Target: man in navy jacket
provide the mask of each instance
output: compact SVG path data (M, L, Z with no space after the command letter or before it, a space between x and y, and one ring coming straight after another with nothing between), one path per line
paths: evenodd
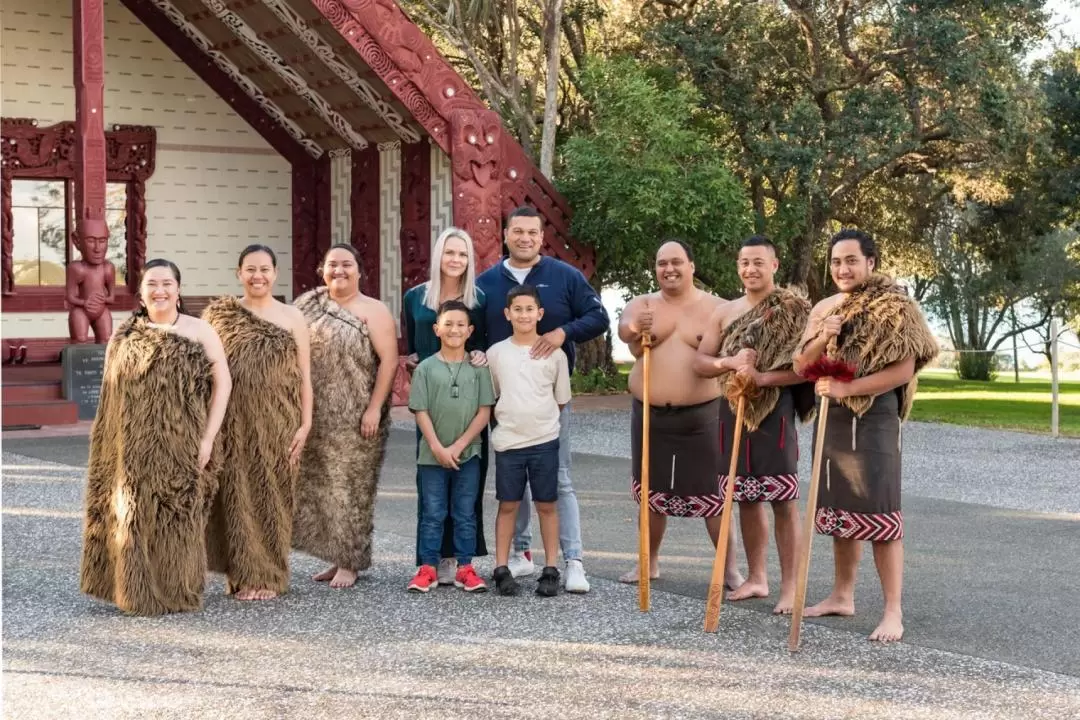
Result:
M504 235L509 256L477 277L476 284L486 295L487 347L512 336L512 326L503 313L508 291L520 284L528 284L538 289L544 313L537 328L542 337L532 348L533 357L547 357L559 347L566 353L572 373L575 360L575 343L582 343L600 336L609 329L609 318L599 296L579 270L559 260L540 255L543 239L543 220L534 208L521 206L509 215ZM566 561L566 592L588 593L589 585L583 567L579 506L570 478L570 444L569 440L570 404L562 410L560 420L558 502L561 550ZM527 490L518 515L509 569L514 577L530 575L536 570L529 551L531 543L530 523L531 507ZM547 564L554 564L554 558L547 558Z

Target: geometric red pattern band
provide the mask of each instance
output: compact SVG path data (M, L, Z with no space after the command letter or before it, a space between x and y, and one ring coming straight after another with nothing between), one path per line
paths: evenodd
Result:
M715 517L722 515L723 505L723 497L719 494L707 495L684 496L650 490L649 505L651 510L658 514L671 517ZM638 481L632 480L631 487L632 495L635 501L640 504L641 487Z
M736 476L733 502L781 502L799 499L799 483L797 474L782 474L765 476ZM721 484L726 483L727 475L723 473L720 477Z
M882 542L901 539L904 535L903 518L901 510L890 513L860 513L834 508L819 508L816 513L815 524L818 533L845 539L862 540L876 542Z

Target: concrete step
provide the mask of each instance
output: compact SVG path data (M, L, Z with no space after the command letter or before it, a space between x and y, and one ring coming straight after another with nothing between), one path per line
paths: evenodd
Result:
M5 378L2 387L2 402L5 406L10 403L25 403L49 400L62 400L62 383L53 381L18 380L12 381Z
M75 403L64 400L40 400L32 402L4 402L2 406L2 425L3 429L40 426L73 424L78 422L78 409Z

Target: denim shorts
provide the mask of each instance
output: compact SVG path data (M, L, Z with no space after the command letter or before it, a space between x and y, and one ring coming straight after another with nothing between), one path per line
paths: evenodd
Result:
M533 502L556 502L558 495L559 439L537 445L495 453L496 467L496 499L505 502L517 502L523 499L526 482L530 486Z

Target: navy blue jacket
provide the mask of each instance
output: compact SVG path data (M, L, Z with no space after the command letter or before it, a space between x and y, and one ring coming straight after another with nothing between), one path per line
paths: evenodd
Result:
M609 330L609 318L599 296L579 270L568 264L543 255L540 260L529 272L524 283L537 288L544 314L538 325L540 335L562 327L567 336L562 348L568 357L569 367L573 371L575 359L574 343L586 342L600 336ZM512 336L512 324L505 318L504 311L508 292L519 284L512 274L506 269L502 260L478 276L475 283L486 295L486 326L488 347Z

